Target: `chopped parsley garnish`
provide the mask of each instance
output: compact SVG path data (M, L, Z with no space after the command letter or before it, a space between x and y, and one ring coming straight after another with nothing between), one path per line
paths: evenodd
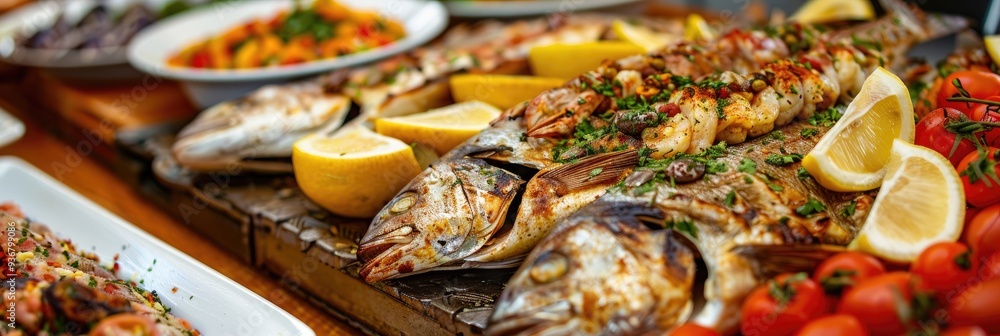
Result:
M588 179L598 176L603 170L603 168L599 168L601 167L593 169L589 174L589 178Z
M804 129L800 130L800 135L805 138L811 137L816 135L819 131L817 129L811 128L802 128Z
M769 181L767 181L767 184L770 189L776 192L779 192L784 190L782 186L773 183Z
M752 178L749 176L744 176L744 182L747 184L752 184L753 182Z
M845 217L850 217L854 215L856 211L856 207L857 205L855 200L852 200L850 203L841 210L841 215Z
M524 133L522 132L519 137L520 142L527 142L528 138L528 137L527 133Z
M456 178L451 185L453 186L458 185L462 183L461 180Z
M797 177L800 179L806 179L811 177L811 173L810 175L807 170L803 167L800 167L796 172Z
M671 221L666 223L666 227L669 229L688 234L691 237L697 239L697 229L694 225L692 221L688 220L682 220L678 221Z
M790 92L796 95L800 94L799 93L796 87L794 86L790 86Z
M864 47L868 49L874 49L872 50L882 51L882 45L875 41L862 39L853 35L851 36L852 44Z
M76 268L79 268L79 260L72 261L74 262L69 263L69 266Z
M811 125L818 126L831 127L841 118L842 114L835 108L831 107L824 111L819 111L809 118L807 122Z
M43 249L41 252L42 255L46 257L49 257L50 256L50 252L46 249Z
M777 166L782 166L794 163L802 160L803 156L800 154L794 153L789 154L772 154L768 156L765 160L766 163Z
M735 201L735 192L733 191L729 191L724 201L724 204L728 207L732 207Z
M581 105L586 104L586 100L582 97L578 99L578 104Z
M755 174L757 167L757 163L752 160L747 158L743 158L740 162L737 168L738 172L743 172L749 174Z
M798 214L803 216L808 217L814 214L822 212L826 210L826 206L819 201L814 198L810 197L808 201L804 205L800 206L795 210Z
M716 113L717 111L717 117L721 120L725 120L726 116L724 110L730 103L730 99L718 99L717 102Z
M97 283L96 279L92 276L91 276L88 283L89 287L96 288L97 284Z

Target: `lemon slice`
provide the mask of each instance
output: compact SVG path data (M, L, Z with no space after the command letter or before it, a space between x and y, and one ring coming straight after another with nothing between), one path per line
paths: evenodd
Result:
M489 123L500 115L501 111L494 107L485 103L477 101L469 101L432 110L422 113L398 117L380 118L375 120L375 128L378 133L398 139L408 143L418 143L430 146L441 156L481 131L489 127Z
M791 20L806 24L841 21L852 20L871 20L875 18L875 12L870 0L811 0L806 3L794 14L789 18Z
M911 262L928 246L936 242L955 241L960 237L965 213L965 198L960 177L949 161L935 151L896 139L893 144L885 179L862 229L848 248L864 251L889 260L900 262Z
M992 35L984 38L985 46L988 53L992 59L996 64L1000 64L1000 35Z
M912 143L914 136L913 107L906 87L898 77L879 66L865 81L858 95L848 106L845 113L833 128L823 136L817 144L802 160L803 167L823 186L833 191L859 191L875 189L879 186L885 173L885 168L894 139L901 139Z
M641 47L647 52L650 52L658 50L678 39L669 34L659 33L645 27L631 24L619 19L613 21L612 28L618 38L624 41L632 43Z
M615 60L633 55L642 54L646 51L641 47L632 43L621 41L602 41L577 44L554 44L532 48L529 53L529 61L535 76L556 78L568 80L597 68L605 60Z
M534 97L546 90L561 86L565 81L561 79L529 76L492 75L468 74L452 75L449 80L452 96L456 102L464 102L476 100L492 105L500 109L505 110Z
M377 134L363 127L355 127L336 136L330 137L319 135L308 136L294 143L292 156L294 172L297 182L304 194L321 206L338 215L363 218L374 216L391 198L413 178L418 175L421 170L410 146L399 140Z
M718 34L708 23L703 17L697 14L689 14L686 20L685 27L685 39L689 41L702 40L713 40Z

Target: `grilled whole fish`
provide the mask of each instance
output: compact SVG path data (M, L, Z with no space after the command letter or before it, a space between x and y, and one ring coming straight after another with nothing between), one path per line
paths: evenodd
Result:
M538 169L537 174L521 174L526 181L520 201L510 201L511 209L494 209L494 213L513 212L508 224L494 230L465 232L490 233L489 237L453 238L439 232L456 232L447 228L449 222L408 215L407 211L457 214L463 211L448 203L436 202L427 193L444 192L426 181L426 173L415 178L373 221L368 233L361 241L359 256L365 264L364 280L376 281L434 269L514 265L551 230L554 224L601 195L640 160L634 153L649 151L648 158L659 159L702 153L718 142L740 143L797 120L807 120L838 102L848 103L860 88L866 75L883 63L892 64L894 52L883 53L841 40L813 39L809 49L800 50L793 58L761 64L743 74L728 72L696 82L674 74L668 63L691 72L707 71L711 67L691 64L715 60L719 66L734 65L750 67L755 61L771 59L774 50L762 50L758 53L733 53L728 57L683 58L688 66L682 66L675 54L687 49L704 56L699 50L715 50L721 45L743 45L731 41L766 41L792 49L783 41L816 36L841 36L843 32L820 33L820 29L791 24L781 39L762 33L730 33L722 40L697 48L681 43L651 55L630 57L611 63L506 111L493 126L440 160L445 161L469 157L484 158L483 163L511 170ZM888 51L904 47L932 34L924 32L922 16L902 7L895 13L878 21L882 30L863 25L864 36ZM397 250L432 250L418 245L445 240L477 242L446 259L436 255L408 260L414 263L403 267L392 260ZM391 244L382 235L408 226L413 239ZM389 212L398 201L411 205L403 212ZM410 202L410 197L428 201Z
M172 151L177 162L186 168L199 171L232 170L237 167L248 171L291 172L291 165L286 161L252 159L290 157L292 144L303 136L311 134L329 134L356 126L370 126L369 121L375 118L411 114L453 103L447 80L451 74L461 72L512 74L528 73L527 52L534 46L558 43L578 43L598 40L605 35L613 17L606 15L576 15L556 20L538 19L506 23L487 21L471 25L460 25L447 31L438 42L358 69L336 71L330 74L290 84L265 86L241 99L221 103L204 111L180 132ZM684 25L678 20L641 19L668 33L681 35ZM353 101L360 109L360 115L344 124Z
M486 330L487 335L503 335L636 334L643 330L666 330L687 319L692 307L691 287L695 276L694 254L668 230L653 231L639 221L638 217L663 219L663 212L649 205L637 202L597 201L564 220L530 255L508 284L495 309L494 319Z
M593 213L602 214L595 221L620 221L615 212L603 210L608 205L656 208L661 224L683 234L696 249L708 268L703 307L692 320L725 333L737 327L741 300L770 274L748 254L740 251L747 247L773 249L769 259L785 258L805 262L807 268L828 254L812 254L825 248L822 244L846 244L854 237L867 215L876 192L840 193L825 190L810 177L798 174L799 163L780 164L772 155L789 155L808 152L828 128L801 123L794 123L770 135L712 153L704 158L724 166L724 171L708 174L692 183L672 183L664 178L663 162L655 162L639 168L621 185L559 224L558 229L543 240L513 277L498 302L487 331L487 335L527 335L539 330L563 330L581 325L592 325L584 334L633 334L631 329L622 328L622 321L632 321L632 327L653 325L664 332L685 321L694 296L678 294L692 292L692 281L675 281L654 271L666 267L679 271L695 269L693 259L678 257L670 260L681 265L651 260L630 273L619 274L614 265L632 264L634 256L596 253L591 250L607 239L600 229L579 224ZM578 297L588 292L627 298L603 301L600 310L616 312L614 319L588 313ZM560 276L535 277L538 268L551 269L550 262L542 257L554 250L570 261ZM670 288L647 294L616 284L649 281L651 276L670 284ZM635 302L647 302L649 295L686 300L681 303L670 301L669 309L652 310ZM639 231L632 236L614 235L615 239L629 242L647 240L663 232ZM587 231L573 234L593 240L588 244L571 244L564 232ZM585 272L596 265L602 265L603 272ZM790 270L771 267L770 272Z

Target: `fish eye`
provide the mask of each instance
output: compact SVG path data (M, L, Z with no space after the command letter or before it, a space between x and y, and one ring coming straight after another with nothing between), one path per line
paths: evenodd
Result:
M562 254L554 252L551 252L541 255L528 272L533 281L540 284L548 283L559 279L567 273L569 266L569 260Z
M407 192L402 196L396 199L390 207L389 210L391 214L397 214L410 210L416 202L417 196L411 192Z

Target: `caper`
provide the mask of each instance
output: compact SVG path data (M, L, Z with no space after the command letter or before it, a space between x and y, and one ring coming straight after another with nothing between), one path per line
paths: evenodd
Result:
M754 79L751 84L751 88L756 92L759 92L763 90L767 87L767 85L765 81L761 79Z

